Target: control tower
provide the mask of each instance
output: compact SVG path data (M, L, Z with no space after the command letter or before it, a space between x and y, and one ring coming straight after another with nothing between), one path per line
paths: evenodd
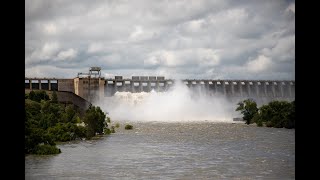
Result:
M74 80L75 94L76 94L86 99L91 102L97 100L101 97L104 97L104 86L105 82L104 78L101 77L101 67L90 67L89 72L85 73L81 72L79 72L77 76Z

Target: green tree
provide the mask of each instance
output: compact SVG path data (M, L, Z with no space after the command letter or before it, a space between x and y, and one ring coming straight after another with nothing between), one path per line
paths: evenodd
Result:
M25 100L25 154L53 154L62 152L55 146L55 141L67 141L74 140L78 138L88 137L89 138L93 136L97 133L103 133L103 131L107 126L105 113L99 107L91 106L86 112L83 119L86 125L87 126L79 126L76 124L81 122L79 109L72 105L65 106L57 102L57 98L48 99L45 91L31 91ZM113 131L114 133L114 126Z
M28 97L29 99L34 101L39 102L42 100L49 100L49 96L47 95L45 91L41 90L39 91L32 91L30 92Z
M258 111L257 105L256 102L251 99L247 99L243 101L238 103L238 108L237 106L236 111L240 111L241 113L242 115L243 113L243 118L246 122L246 124L250 124L252 119Z
M51 135L55 141L60 141L64 142L66 141L75 140L76 138L80 138L85 137L85 130L83 129L84 127L79 126L79 127L73 123L67 122L69 123L58 123L53 127L48 128L48 129L47 133Z
M259 108L258 113L256 113L252 119L252 121L257 123L258 126L263 126L264 123L267 127L272 127L281 128L283 127L288 128L295 128L295 101L291 102L283 101L279 101L275 100L275 101L268 102L270 103L264 105Z
M29 93L28 99L25 99L25 154L51 154L60 153L60 151L55 145L55 141L67 141L74 140L78 138L86 137L87 131L87 127L78 126L74 123L82 121L79 117L79 109L74 108L71 104L65 107L63 104L56 103L52 103L46 96L45 91L33 91ZM105 119L104 115L100 108L95 108L96 112L95 119ZM95 132L100 132L98 127L92 130ZM100 126L99 125L99 121L98 121L96 126Z
M295 115L295 106L294 108L295 103L294 102L280 101L272 101L265 105L261 106L259 110L259 121L265 122L267 126L270 127L283 128L281 127L292 128L294 127Z
M106 119L107 123L111 123L111 121L110 117L107 117L107 121Z
M29 99L26 99L25 102L25 110L28 114L29 112L31 116L35 116L40 114L41 106L41 104L37 102L33 101Z
M51 102L54 103L58 103L58 99L56 91L53 91L52 96Z
M30 91L28 98L31 100L34 100L35 96L35 92L34 91Z
M87 137L92 137L96 134L94 133L101 133L103 132L103 128L106 126L105 121L106 116L100 108L100 107L91 106L86 112L84 118L84 123L86 124L87 130Z
M51 103L50 101L44 101L42 100L40 104L41 104L41 121L42 127L46 129L46 128L50 127L55 126L56 123L63 121L62 117L65 113L65 108L60 104Z
M291 104L290 111L289 109L288 121L285 125L286 128L295 128L295 101L292 101Z
M125 124L125 129L128 130L134 129L133 128L133 126L129 124L127 124L126 126Z
M41 100L45 100L46 101L50 99L48 94L45 92L47 91L41 90L40 91L39 90L37 94L40 100L41 102Z
M69 105L65 107L65 111L62 115L62 121L65 122L70 122L75 123L76 121L76 111L74 109L72 105Z

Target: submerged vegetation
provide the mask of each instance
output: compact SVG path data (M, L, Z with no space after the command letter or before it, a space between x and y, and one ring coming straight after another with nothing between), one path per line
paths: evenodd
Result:
M129 124L127 124L126 126L125 124L125 129L128 130L134 129L133 128L133 126Z
M54 91L51 98L51 100L45 91L32 91L27 95L25 95L25 154L57 154L62 151L56 147L56 142L62 142L85 138L89 139L98 134L107 134L108 125L106 121L106 114L99 108L101 107L90 106L82 116L80 112L75 106L71 104L67 105L58 103L57 95Z
M246 122L246 124L256 123L258 127L259 126L262 126L280 128L295 128L295 101L290 102L284 101L272 101L267 104L262 106L259 108L257 108L257 104L252 100L251 99L247 99L242 102L239 102L236 111L240 111L243 116L243 118Z

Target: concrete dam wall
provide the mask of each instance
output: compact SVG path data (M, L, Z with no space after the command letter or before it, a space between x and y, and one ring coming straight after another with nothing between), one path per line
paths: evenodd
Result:
M132 76L131 79L120 76L116 76L113 78L106 79L102 78L85 78L63 79L29 78L25 78L25 89L40 89L52 91L64 91L71 92L83 98L88 101L92 102L96 99L113 96L117 92L129 92L133 93L157 91L158 92L164 92L170 90L179 80L166 79L162 76ZM215 96L215 95L224 96L231 101L237 101L249 98L254 99L259 104L264 104L274 100L282 100L293 101L295 98L295 81L281 80L210 80L206 79L200 80L185 79L180 82L186 85L194 94L194 96L202 95Z
M205 79L203 80L199 80L183 79L181 83L185 84L194 94L196 96L202 95L213 96L217 95L224 96L229 100L233 102L238 102L238 101L250 98L255 100L259 105L264 104L269 102L273 100L282 100L293 101L295 98L295 81L284 81L262 80L209 80ZM105 86L104 91L105 96L113 96L115 92L130 92L134 93L145 92L151 92L152 90L158 92L164 92L170 90L175 84L179 80L175 80L169 79L165 80L164 77L146 76L133 76L132 79L124 79L123 80L121 76L117 76L113 79L105 79Z

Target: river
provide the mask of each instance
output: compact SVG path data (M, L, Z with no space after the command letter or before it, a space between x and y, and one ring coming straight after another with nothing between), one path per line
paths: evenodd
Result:
M44 156L28 155L25 159L25 179L295 179L295 129L257 127L253 125L246 125L242 123L192 122L179 123L175 122L168 123L160 122L129 122L134 126L134 130L124 130L124 123L116 129L116 133L93 140L74 141L58 145L62 152L61 154Z

